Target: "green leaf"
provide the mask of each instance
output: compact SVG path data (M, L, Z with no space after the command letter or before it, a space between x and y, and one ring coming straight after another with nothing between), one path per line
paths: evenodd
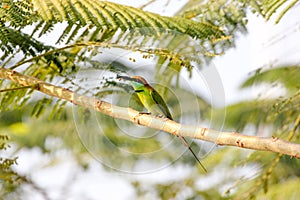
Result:
M241 86L241 88L245 88L253 86L255 84L267 83L271 84L276 83L280 83L291 93L297 91L300 87L300 66L282 66L284 67L279 67L267 70L263 72L262 73L260 69L251 77L244 82Z

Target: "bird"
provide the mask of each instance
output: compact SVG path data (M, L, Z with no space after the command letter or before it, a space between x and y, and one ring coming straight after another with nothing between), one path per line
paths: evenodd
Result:
M167 105L159 93L151 86L149 84L143 77L139 76L127 76L117 75L117 79L130 81L131 84L134 90L142 104L147 110L149 112L152 114L158 114L159 116L163 116L171 120L173 120L173 118ZM184 136L176 136L180 138L182 143L188 148L204 171L207 172L206 168L204 166L200 161L194 152L191 148Z

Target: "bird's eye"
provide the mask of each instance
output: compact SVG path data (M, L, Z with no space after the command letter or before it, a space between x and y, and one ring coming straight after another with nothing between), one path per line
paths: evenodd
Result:
M143 80L137 79L135 80L137 83L144 84L142 81Z

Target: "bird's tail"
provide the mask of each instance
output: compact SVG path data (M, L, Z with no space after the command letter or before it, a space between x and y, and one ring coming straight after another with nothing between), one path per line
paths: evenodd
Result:
M183 144L187 147L188 147L188 148L193 155L196 159L204 171L207 172L206 168L205 168L198 158L194 152L191 148L190 146L184 137L180 136L178 136L181 140Z

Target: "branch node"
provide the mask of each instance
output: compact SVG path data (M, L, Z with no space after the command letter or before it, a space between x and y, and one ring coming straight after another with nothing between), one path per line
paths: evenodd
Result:
M63 91L70 91L70 89L68 88L63 88Z
M237 143L238 146L243 148L244 147L244 143L240 140L242 139L237 139L236 143Z
M41 84L37 83L35 84L34 84L32 88L36 90L40 91L40 85Z
M12 70L8 72L9 76L12 76L16 73L14 72L16 71Z
M138 112L138 114L133 117L134 122L140 125L140 122L139 117L143 114L145 113L142 113Z
M272 141L275 142L279 140L279 138L274 136L272 136Z
M98 100L96 102L96 108L100 109L102 104L102 101Z
M207 130L207 128L202 128L200 133L202 137L203 136L204 136Z

